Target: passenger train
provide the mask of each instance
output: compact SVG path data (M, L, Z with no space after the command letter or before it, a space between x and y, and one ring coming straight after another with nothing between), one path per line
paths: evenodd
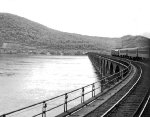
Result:
M111 50L111 54L112 56L116 56L128 58L136 60L135 59L137 60L142 59L150 59L150 47L137 47L135 48L131 48L117 49L113 49Z

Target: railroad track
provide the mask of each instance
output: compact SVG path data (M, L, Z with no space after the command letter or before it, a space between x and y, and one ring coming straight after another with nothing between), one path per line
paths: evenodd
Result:
M150 81L148 77L148 70L146 70L144 65L141 63L134 63L134 64L137 68L139 73L138 78L131 88L122 96L123 97L116 102L118 103L114 103L105 113L100 116L105 117L122 117L126 116L131 117L136 117L141 116L145 117L148 112L149 112L148 107L146 107L146 103L150 103L149 101L147 101L149 98L149 81ZM149 105L150 107L150 104Z
M141 115L139 116L144 117L150 117L150 93L149 95L145 101L145 103L141 112Z

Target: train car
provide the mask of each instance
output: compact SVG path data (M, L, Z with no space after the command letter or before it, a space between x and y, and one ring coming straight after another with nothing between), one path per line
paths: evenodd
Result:
M112 49L111 51L111 55L114 56L119 56L119 49Z
M136 47L138 48L131 48L117 49L113 49L111 52L112 56L117 56L124 57L136 60L143 59L150 59L150 47L138 47L140 48Z
M127 56L133 59L138 57L138 48L127 48L128 52Z
M120 49L120 53L119 56L124 57L128 56L128 50L126 49Z
M150 47L140 47L142 48L138 48L138 57L142 58L143 60L143 58L147 59L150 58Z

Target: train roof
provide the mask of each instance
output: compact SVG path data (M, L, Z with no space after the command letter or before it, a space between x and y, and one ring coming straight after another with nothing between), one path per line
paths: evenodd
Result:
M138 47L141 48L150 48L149 46L145 46L147 47Z
M120 49L112 49L112 51L118 51Z
M140 47L128 48L116 49L111 49L115 51L122 50L132 50L140 48L142 49L146 48L150 48L149 46L145 46L147 47Z
M119 50L133 50L139 48L137 47L133 48L124 48Z

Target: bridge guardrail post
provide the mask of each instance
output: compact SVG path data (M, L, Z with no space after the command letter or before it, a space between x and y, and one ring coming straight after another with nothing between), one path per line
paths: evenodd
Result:
M122 70L121 75L121 79L123 79L124 72L123 74L123 71L125 70Z
M81 98L81 103L84 103L84 87L82 87L82 91Z
M67 92L65 95L65 97L64 108L64 112L67 112L67 106L68 100L67 102L68 96Z
M119 73L119 79L117 80L121 80L122 78L122 69Z
M92 87L92 97L95 97L95 84L93 82Z
M6 117L5 113L4 115L0 116L1 117Z
M42 117L46 117L46 109L47 105L45 101L43 103L42 113Z
M111 84L113 82L108 80L110 79L106 78L105 78L104 82L105 80L105 88L109 87Z
M116 81L117 83L120 79L120 72L118 72L117 75Z
M118 76L117 74L116 77L115 75L113 81L112 79L113 83L114 85L116 83L118 79L117 80Z

